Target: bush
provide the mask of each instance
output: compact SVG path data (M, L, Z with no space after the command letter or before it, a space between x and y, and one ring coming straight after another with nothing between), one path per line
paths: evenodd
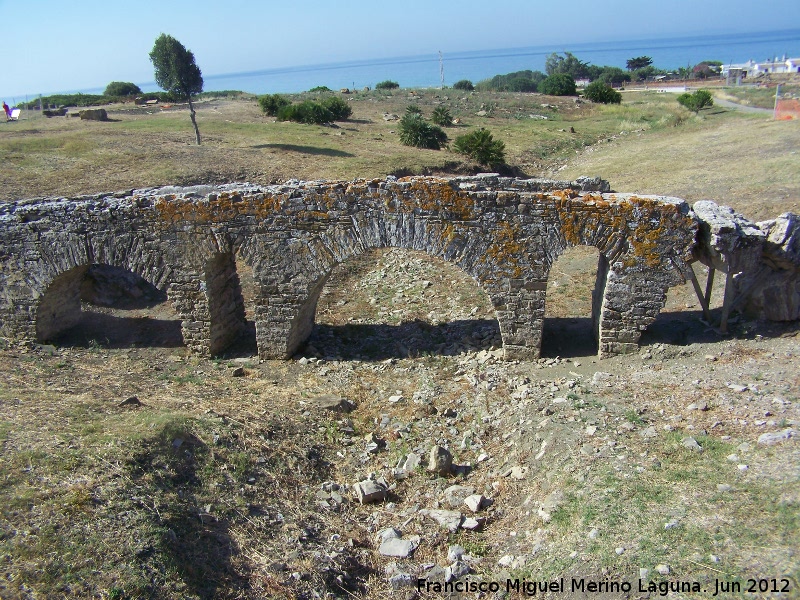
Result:
M469 91L474 91L475 88L472 82L469 80L464 79L457 82L453 85L454 90L455 89Z
M696 113L703 108L713 106L713 99L711 93L705 90L698 90L693 93L685 93L680 95L677 99L679 103L688 109Z
M502 165L506 162L504 154L505 148L503 141L498 140L494 140L491 133L483 127L464 135L457 137L452 148L457 152L468 156L480 164L494 167Z
M408 105L406 108L406 114L413 115L417 115L422 116L423 112L421 108L419 106L415 105L411 104L413 105Z
M428 124L419 114L405 114L399 122L400 139L401 143L405 145L414 147L438 150L447 143L447 136L442 129L434 125Z
M596 81L589 84L584 91L584 97L585 97L593 102L607 104L620 104L622 98L621 94L601 81Z
M318 103L331 112L334 121L343 121L348 119L352 114L352 108L346 101L339 97L335 96L331 96L323 99Z
M375 89L380 90L386 90L400 88L399 83L390 80L386 80L376 84Z
M278 110L277 117L278 121L290 121L308 124L323 124L333 122L334 116L332 112L320 104L312 101L305 101L298 104L293 104L284 106Z
M453 119L452 115L447 107L443 106L439 106L434 109L431 118L432 122L437 125L444 127L450 127L453 123Z
M539 91L539 85L546 77L541 71L535 71L525 70L501 75L497 75L488 80L480 81L477 88L482 91L502 91L525 92L534 92Z
M115 96L119 97L124 96L128 96L141 94L142 90L135 84L128 82L112 82L107 85L103 94L107 96Z
M332 90L326 86L317 86L315 87L310 89L309 92L331 92Z
M281 109L289 105L290 101L286 98L278 94L269 94L258 97L258 103L264 113L270 116L276 116Z
M560 96L571 96L577 94L575 81L571 75L564 73L556 73L547 77L539 86L539 91L547 95Z

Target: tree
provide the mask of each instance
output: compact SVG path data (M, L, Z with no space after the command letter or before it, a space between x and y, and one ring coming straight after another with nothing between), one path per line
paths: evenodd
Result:
M620 104L622 98L621 94L609 86L600 79L589 84L584 91L584 96L588 99L595 103L614 104Z
M703 61L694 66L693 72L696 77L703 79L719 75L721 68L721 63L718 61Z
M473 83L469 80L463 79L465 80L460 80L453 85L453 88L456 89L468 91L472 91L475 89Z
M598 80L609 85L619 85L625 82L631 82L631 75L618 67L606 66L600 69L597 76L592 79L594 80Z
M386 80L381 82L380 82L375 85L375 89L382 90L387 90L399 88L399 83L391 80Z
M539 86L539 91L544 94L556 96L573 96L577 93L575 80L569 74L563 73L556 73L546 78Z
M108 83L103 95L116 97L136 95L142 93L142 90L135 84L128 82L115 82Z
M196 120L196 114L192 102L192 95L203 91L203 80L201 72L195 61L193 53L185 48L178 40L166 34L161 34L156 40L149 57L154 66L156 83L164 90L171 93L181 99L187 99L190 111L190 117L195 130L197 145L201 143L200 135Z
M580 60L570 52L565 52L563 57L554 52L546 58L545 68L547 75L552 75L562 73L569 74L574 79L581 79L590 77L591 69L589 64Z
M635 71L652 65L652 58L648 56L642 56L629 59L626 62L626 68L630 71Z
M677 99L679 103L697 114L703 108L713 106L713 99L710 92L701 89L694 92L681 94Z

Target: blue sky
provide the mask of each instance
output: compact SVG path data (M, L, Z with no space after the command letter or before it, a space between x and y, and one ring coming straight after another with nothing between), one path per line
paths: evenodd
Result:
M131 2L80 0L73 2L37 0L31 3L0 0L0 37L4 59L0 72L0 98L104 87L110 81L152 82L154 73L148 55L157 36L163 32L174 36L193 52L204 76L292 66L374 58L552 44L568 49L570 41L590 42L690 35L706 32L712 34L783 29L800 24L800 3L796 0L770 0L759 4L742 0L672 0L657 3L646 0L572 0L568 2L528 0L407 0L389 3L378 0L348 0L341 2L314 0L287 0L251 3L241 0L138 0Z

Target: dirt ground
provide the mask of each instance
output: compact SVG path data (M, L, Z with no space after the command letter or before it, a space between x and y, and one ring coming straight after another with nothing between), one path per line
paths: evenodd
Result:
M734 319L726 336L704 322L690 287L673 288L660 318L643 334L640 353L600 361L590 325L591 292L596 274L597 250L579 247L556 262L550 275L542 360L501 361L499 329L490 303L473 281L451 266L417 253L385 248L340 266L326 284L309 344L290 361L259 361L251 331L223 356L205 360L185 352L176 313L155 290L133 299L86 293L84 322L53 344L2 344L0 351L0 598L527 598L513 583L567 580L568 591L542 595L552 598L710 598L721 584L721 597L800 598L800 447L799 325ZM183 181L180 169L163 171L170 183L190 183L207 169L211 178L281 178L272 160L315 165L337 156L296 149L258 148L220 136L209 126L205 147L190 147L183 134L144 131L130 147L150 168L177 155L201 164ZM91 178L94 191L136 186L136 164L111 160L105 173L82 174L78 163L62 193L74 193ZM417 584L419 580L497 583L501 591L450 595ZM381 554L381 535L398 535L419 545L406 557ZM387 485L382 502L360 504L354 493L356 484L367 479ZM442 476L425 469L433 446L448 448L455 466ZM569 590L572 581L632 584L631 592L594 593ZM12 193L47 194L58 188L58 172L38 178L35 192L19 183ZM440 510L462 513L455 531L435 521ZM466 489L485 498L476 514L462 503ZM252 281L238 264L249 318ZM65 144L80 143L67 135L77 120L35 126L64 128ZM225 103L204 107L227 119ZM775 582L775 591L758 592L759 581ZM721 292L715 288L714 317L720 312ZM465 529L466 517L476 518L476 530ZM252 110L252 122L269 126Z

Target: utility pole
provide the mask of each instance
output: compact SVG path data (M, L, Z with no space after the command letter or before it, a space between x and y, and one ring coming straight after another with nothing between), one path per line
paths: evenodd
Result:
M778 102L780 94L780 90L781 84L779 83L776 88L775 101L773 114L773 118L777 120L778 116Z
M441 51L438 52L439 56L440 76L440 89L444 89L444 73L443 60L443 56Z

